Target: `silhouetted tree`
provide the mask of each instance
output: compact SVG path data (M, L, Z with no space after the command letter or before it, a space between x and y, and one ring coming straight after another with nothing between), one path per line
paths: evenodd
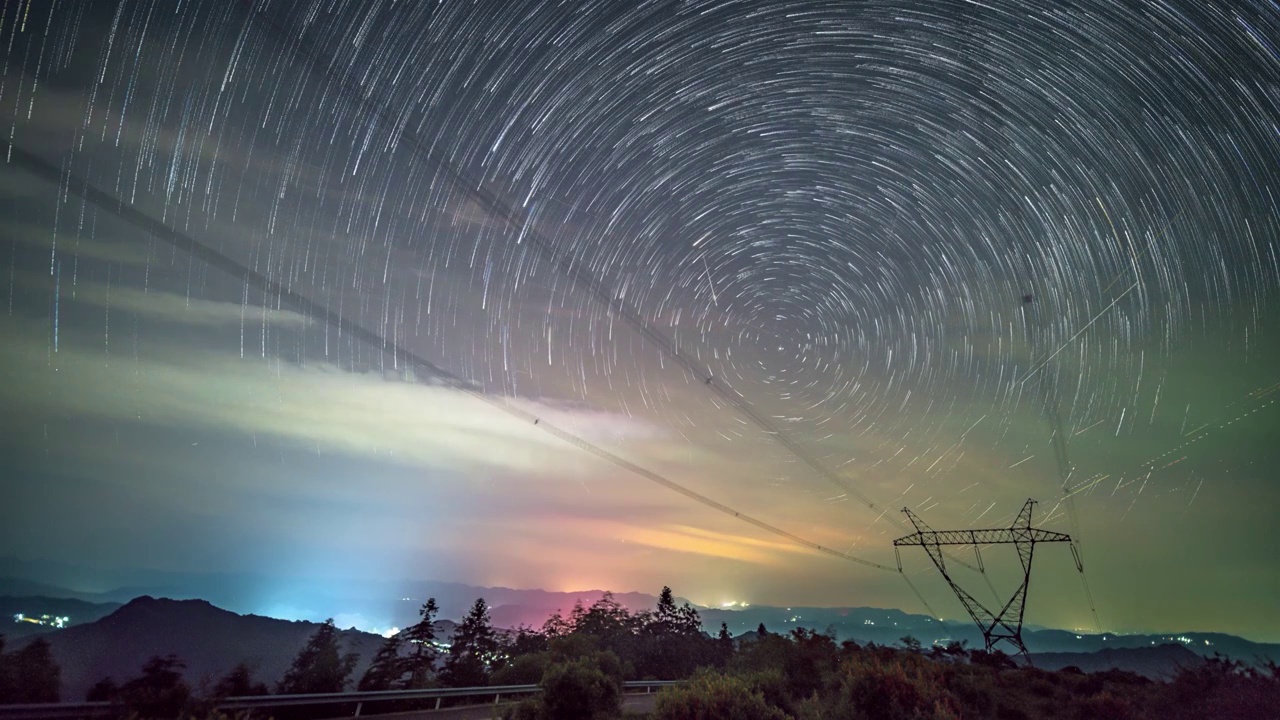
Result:
M56 703L59 699L61 671L53 659L49 643L43 638L37 638L15 652L4 654L0 643L0 702L25 703Z
M677 608L671 588L664 586L661 591L656 609L649 617L647 628L651 634L662 635L695 635L701 633L701 620L698 611L686 602L681 606Z
M605 592L601 598L584 611L579 603L575 608L573 632L594 636L601 639L604 645L611 646L611 642L621 637L633 634L635 627L635 619L628 610L615 600L611 592Z
M649 625L650 631L656 634L662 634L668 632L674 632L679 620L679 611L675 603L673 593L669 586L664 586L660 593L657 605Z
M671 588L663 586L656 609L642 616L643 627L641 651L636 661L637 669L642 677L658 679L676 679L688 676L698 666L719 664L719 653L714 643L702 630L700 617L696 609L686 603L677 608Z
M252 671L247 664L242 662L238 664L226 675L217 682L212 691L213 697L220 698L267 695L269 691L265 683L253 680Z
M119 693L119 688L116 684L113 678L108 676L101 679L89 688L84 699L88 702L109 702L118 699Z
M4 653L5 641L4 636L0 634L0 703L4 703L15 702L9 698L13 692L12 679L8 664L7 659Z
M504 650L511 658L532 654L544 652L548 649L548 636L525 626L520 626L516 631L514 635L510 636Z
M342 655L339 648L338 631L332 619L328 619L318 628L295 658L291 667L280 682L277 689L280 694L335 693L343 691L358 658L353 654Z
M839 661L839 650L831 636L820 634L804 628L797 628L792 631L788 650L783 657L782 668L784 677L792 693L797 697L808 697L822 688L824 678L835 672Z
M571 636L590 640L589 647L583 645L579 649L586 652L598 649L610 651L621 657L637 658L642 654L638 645L640 627L646 623L646 615L634 615L614 599L612 593L607 592L585 611L578 603L572 616L573 627ZM560 642L561 649L567 649L570 645Z
M404 672L409 675L404 684L409 688L424 688L429 685L438 653L436 642L434 623L439 609L435 598L429 598L419 610L420 621L402 631L403 641L409 644L409 654L404 661Z
M390 690L397 686L407 669L406 658L401 656L402 641L399 633L387 638L380 647L371 664L359 681L356 689L363 691Z
M441 672L442 679L446 685L453 687L481 686L487 683L490 670L499 661L498 654L499 647L496 635L491 625L488 607L482 598L478 598L467 615L455 630L450 648Z
M763 622L760 622L756 631L758 635L762 638L769 634Z
M143 666L141 676L128 681L119 688L118 699L140 718L156 720L181 717L191 698L190 686L183 680L182 673L186 665L174 655L170 654L165 656L153 656Z
M726 623L722 622L721 626L716 639L717 665L724 667L731 660L736 648L736 643L729 630Z
M567 635L572 632L574 628L570 621L564 618L559 609L545 621L542 630L542 635L549 639ZM574 606L579 607L580 603Z

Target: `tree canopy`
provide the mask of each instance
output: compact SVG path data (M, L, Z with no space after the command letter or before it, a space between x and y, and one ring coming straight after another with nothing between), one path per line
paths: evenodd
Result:
M446 685L453 687L467 687L487 684L490 673L504 664L506 657L499 642L499 636L492 627L488 607L483 598L478 598L455 631L441 671L441 678Z
M339 634L332 618L328 619L318 628L295 658L292 665L278 685L277 691L282 694L331 693L343 692L357 660L357 656L353 654L343 654L339 647Z
M409 688L423 688L429 686L435 670L435 665L439 652L436 644L435 619L439 611L438 605L435 598L429 598L419 609L420 621L403 630L399 635L403 636L403 642L408 648L408 655L403 662L403 674L408 676L402 683Z
M58 703L61 683L61 671L53 659L50 644L43 638L36 638L15 652L5 653L3 640L0 636L0 703Z

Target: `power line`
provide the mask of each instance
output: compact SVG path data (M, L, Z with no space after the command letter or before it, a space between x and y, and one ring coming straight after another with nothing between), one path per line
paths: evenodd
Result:
M1140 253L1131 253L1132 269L1137 279L1127 288L1116 296L1103 308L1058 347L1041 360L1032 364L1031 368L1019 381L1019 385L1023 384L1041 370L1122 299L1139 286L1141 280L1137 266L1138 261L1150 252L1152 246L1149 246ZM1153 242L1164 235L1175 221L1186 211L1185 206L1163 224L1153 237ZM1103 290L1103 294L1107 292L1127 273L1122 270ZM1110 224L1110 218L1099 200L1099 204Z
M1055 373L1047 371L1040 379L1045 413L1050 425L1055 462L1061 484L1062 502L1066 503L1074 541L1072 548L1082 587L1097 631L1102 634L1102 628L1092 593L1084 570L1083 557L1083 546L1078 514L1075 506L1074 493L1069 488L1072 471L1068 455L1066 438L1061 416ZM1054 352L1038 366L1042 368L1050 363L1058 353ZM1091 321L1072 338L1077 336L1091 325ZM1038 310L1034 316L1040 317Z
M448 385L570 444L703 505L798 545L844 560L881 570L894 571L891 567L851 555L817 543L748 515L623 458L537 416L483 392L469 382L384 336L332 311L325 306L281 284L138 209L134 205L99 188L69 170L64 171L36 155L14 145L8 145L9 161L67 193L74 195L158 239L274 297L310 317L316 318L376 349L389 351L424 370Z
M426 162L479 204L482 209L504 222L510 230L518 232L540 256L614 314L622 318L639 335L653 344L700 384L708 388L758 428L820 476L857 500L899 529L906 530L906 526L880 506L809 454L770 420L755 410L741 394L718 381L707 367L685 355L668 336L657 330L631 309L610 289L563 254L524 216L485 187L484 181L456 168L431 144L423 143L412 129L400 128L397 137L417 160ZM377 103L340 69L330 61L304 37L292 33L264 11L258 11L243 0L252 20L257 20L290 52L301 58L313 74L327 78L338 86L336 90L357 107L393 127L398 124L387 109ZM957 563L975 571L979 569L962 560L951 558Z

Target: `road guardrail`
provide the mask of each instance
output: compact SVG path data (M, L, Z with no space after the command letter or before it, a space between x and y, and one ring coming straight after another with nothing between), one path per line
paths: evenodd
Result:
M215 709L223 711L250 711L273 708L315 705L356 704L354 716L360 716L365 704L409 700L436 700L435 706L438 710L445 698L487 698L492 695L494 704L500 703L502 698L536 694L542 690L538 685L488 686L332 693L231 697L214 702ZM117 717L127 714L126 708L116 703L106 702L81 702L77 703L55 703L0 705L0 720L92 720ZM624 692L652 692L656 689L677 684L681 681L628 681L623 684Z

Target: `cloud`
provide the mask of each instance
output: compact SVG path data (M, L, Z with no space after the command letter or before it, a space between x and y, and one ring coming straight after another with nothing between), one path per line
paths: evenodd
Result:
M656 527L636 526L632 525L618 529L623 540L659 549L763 565L776 565L792 554L813 554L812 550L789 542L716 531L691 526L671 525Z
M310 323L311 319L298 312L237 303L214 301L188 297L174 293L152 290L144 291L127 287L112 287L105 284L81 282L75 287L74 300L107 308L130 312L149 318L195 325L214 325L267 322L273 325L303 326Z
M327 364L302 366L277 359L245 360L215 352L143 343L136 357L111 354L67 341L53 354L42 327L7 319L0 321L0 334L10 339L0 346L0 364L7 368L9 380L0 386L0 403L11 409L9 416L27 421L44 416L84 419L127 420L166 426L272 436L298 443L405 465L442 469L577 474L600 462L476 397L443 387L387 381L381 375L349 373ZM619 440L657 435L636 419L587 411L573 424ZM572 423L574 414L548 408L546 413ZM204 318L220 317L221 310L204 309ZM163 301L160 306L182 315L180 308Z
M10 221L3 230L13 241L53 253L55 246L61 256L97 260L129 266L144 267L150 260L150 252L144 244L134 241L111 241L98 236L92 238L76 237L76 232L64 230L60 236L55 236L48 225L42 225ZM17 190L14 184L0 182L0 186L6 193ZM32 198L43 199L47 194L31 193ZM17 186L26 187L31 183L16 183Z

